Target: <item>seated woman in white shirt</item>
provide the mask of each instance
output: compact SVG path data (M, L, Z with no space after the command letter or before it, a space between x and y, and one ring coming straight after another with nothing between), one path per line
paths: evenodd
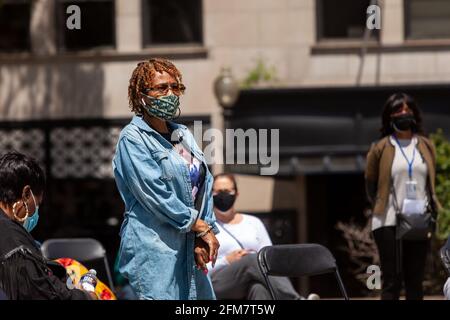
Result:
M218 227L220 231L216 236L220 244L217 261L214 269L209 265L213 288L218 299L236 299L259 300L271 299L270 293L266 285L262 274L258 267L256 253L262 248L273 244L272 243L266 229L261 220L256 217L236 212L234 203L238 194L236 182L232 174L220 174L215 176L213 186L214 208ZM303 298L296 292L288 278L280 277L271 277L271 282L278 298L286 300L301 299Z

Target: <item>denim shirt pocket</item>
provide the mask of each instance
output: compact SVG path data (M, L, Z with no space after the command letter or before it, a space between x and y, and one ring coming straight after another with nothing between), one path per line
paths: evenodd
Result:
M174 175L173 169L170 162L169 156L169 152L167 151L154 151L152 154L153 159L157 162L161 170L161 180L166 181L171 181Z

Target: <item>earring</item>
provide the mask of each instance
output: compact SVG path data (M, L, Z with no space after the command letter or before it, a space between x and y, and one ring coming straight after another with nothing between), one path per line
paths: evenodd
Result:
M12 209L13 209L13 215L15 219L19 222L23 222L27 219L29 215L29 211L28 206L25 201L24 203L23 201L26 210L26 214L25 217L21 218L17 216L16 209L16 205L20 202L18 201L16 202L15 202Z

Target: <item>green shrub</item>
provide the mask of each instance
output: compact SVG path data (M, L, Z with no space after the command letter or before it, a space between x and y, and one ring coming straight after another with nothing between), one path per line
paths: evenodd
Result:
M446 240L450 235L450 143L443 133L443 132L440 128L436 133L429 135L436 148L436 194L443 208L439 213L438 218L438 223L436 235L440 240Z
M254 87L258 85L266 84L267 85L274 84L278 82L277 73L275 66L268 67L265 62L262 58L258 58L256 62L256 66L250 70L244 80L242 81L241 86L242 89L249 89Z

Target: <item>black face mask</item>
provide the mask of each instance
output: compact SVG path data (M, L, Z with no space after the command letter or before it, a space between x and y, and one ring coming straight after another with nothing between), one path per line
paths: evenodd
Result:
M413 114L402 114L404 115L396 116L391 119L393 127L395 130L404 131L411 129L416 124L415 119Z
M231 194L228 192L222 191L215 195L213 197L214 206L218 209L223 212L227 211L233 206L236 199L236 195L235 194Z

